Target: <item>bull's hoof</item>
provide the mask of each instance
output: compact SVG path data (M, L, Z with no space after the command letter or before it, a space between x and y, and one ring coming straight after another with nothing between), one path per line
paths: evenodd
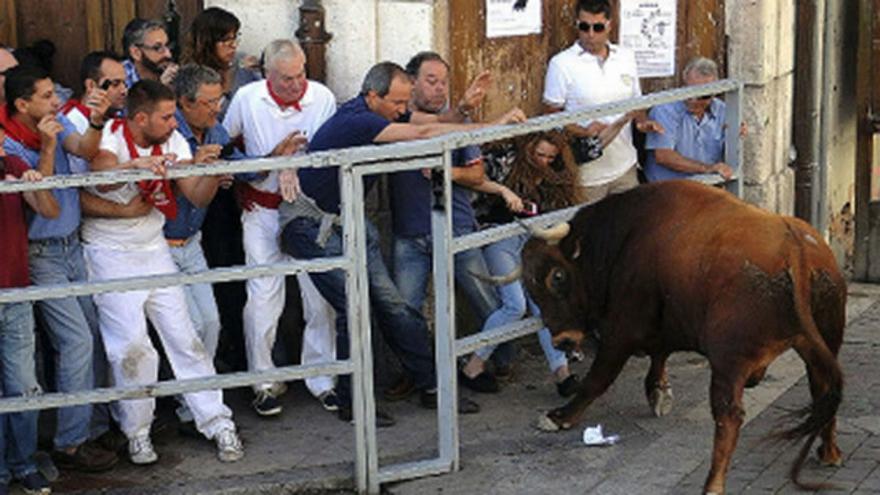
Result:
M539 430L547 432L555 432L560 430L560 426L556 423L546 414L543 414L537 419L536 426Z
M656 417L661 417L669 414L672 410L674 399L672 392L671 387L667 386L658 386L653 389L649 395L648 399L650 408Z
M830 448L823 444L817 448L817 454L820 462L823 466L834 467L838 467L842 466L842 454L839 448L835 446L830 447Z

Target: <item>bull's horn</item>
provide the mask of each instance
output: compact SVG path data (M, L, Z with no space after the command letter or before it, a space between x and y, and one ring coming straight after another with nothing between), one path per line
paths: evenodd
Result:
M470 271L471 275L480 280L487 283L498 286L505 285L513 282L520 278L522 274L522 268L520 264L512 271L508 275L498 276L493 276L487 275L473 271Z
M567 236L570 231L570 225L568 222L564 222L545 229L535 228L531 229L532 235L545 241L550 245L557 245L563 238Z

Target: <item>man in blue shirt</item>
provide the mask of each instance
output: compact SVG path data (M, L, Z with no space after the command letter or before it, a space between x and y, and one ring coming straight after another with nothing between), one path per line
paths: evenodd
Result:
M365 77L360 95L342 105L311 139L309 151L320 151L433 137L444 133L480 128L483 124L410 123L407 110L412 90L410 78L399 65L389 62L383 62L372 67ZM428 339L427 323L421 313L406 303L392 281L381 255L377 228L365 218L367 235L367 262L372 308L386 339L421 392L420 401L425 408L436 408L436 386L433 353ZM299 170L299 179L303 195L293 203L284 202L280 210L282 229L282 249L296 258L309 259L342 255L342 237L338 219L341 198L337 167ZM349 342L344 272L336 271L310 274L315 285L336 311L337 355L340 360L349 359ZM351 392L349 375L340 375L337 390L341 405L338 416L345 421L351 418ZM458 410L463 413L478 412L476 403L461 399ZM525 116L517 109L503 116L503 122L523 121ZM377 421L380 426L391 426L393 419L377 410ZM367 191L375 183L377 176L369 176L364 180Z
M71 122L58 112L61 106L52 81L41 69L19 66L7 72L5 84L7 103L0 111L0 121L8 134L3 146L7 153L17 155L45 176L69 174L85 170L74 170L71 164L80 163L69 159L68 152L89 160L96 154L110 101L103 90L96 88L84 98L86 107L90 108L89 126L84 134L79 134ZM52 190L62 212L56 219L35 214L29 225L29 262L32 282L36 285L50 285L86 281L87 277L79 234L81 215L79 190L74 188ZM91 329L97 326L96 310L90 296L41 300L36 305L45 322L52 346L57 354L55 383L58 392L88 391L94 387L94 335ZM92 405L59 408L53 456L60 467L88 471L99 471L111 468L117 460L116 455L89 442Z
M727 181L734 175L733 169L723 161L726 129L725 120L726 116L725 103L711 95L656 106L650 112L650 118L660 123L666 129L664 133L651 132L647 134L646 145L648 152L645 174L650 182L672 179L683 178L698 174L718 174ZM717 64L710 59L699 57L689 61L683 72L683 81L687 86L705 84L718 80Z

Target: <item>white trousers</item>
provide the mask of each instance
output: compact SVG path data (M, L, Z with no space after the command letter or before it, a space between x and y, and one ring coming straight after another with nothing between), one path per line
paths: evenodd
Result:
M249 279L246 283L247 300L243 312L243 327L249 371L273 370L272 349L275 343L279 318L284 310L285 292L285 277L276 276ZM304 330L301 360L302 364L326 362L335 360L335 312L326 300L322 297L306 274L299 274L298 279L306 325ZM269 264L290 261L290 257L281 252L278 239L280 232L277 210L268 209L255 205L252 211L242 212L243 242L247 265ZM306 379L306 384L312 394L316 396L333 388L333 376L320 376ZM255 385L254 390L279 390L284 388L270 383Z
M99 327L115 385L139 385L155 383L158 379L158 355L149 338L145 316L152 322L161 340L172 369L178 380L216 375L215 369L190 319L184 292L180 286L166 288L97 294L94 298L98 311ZM86 245L84 251L90 281L98 281L126 277L173 273L178 272L167 246L145 251L122 251ZM221 429L234 428L231 411L224 403L221 389L184 394L187 405L193 413L197 429L209 439L214 437ZM149 434L155 408L155 399L122 400L114 404L113 410L122 431L129 438Z

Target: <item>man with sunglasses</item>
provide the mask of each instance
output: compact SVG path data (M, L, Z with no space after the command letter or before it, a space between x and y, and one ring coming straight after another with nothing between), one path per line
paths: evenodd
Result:
M81 63L80 74L85 95L100 89L105 92L107 97L110 101L107 117L118 117L124 108L127 91L125 69L116 54L104 51L96 51L88 54ZM87 131L91 111L80 99L71 98L62 106L61 111L74 125L80 134Z
M645 173L650 182L681 178L697 174L716 174L727 180L731 179L735 170L723 161L725 137L726 106L724 102L710 95L655 106L650 112L651 117L661 123L666 130L664 134L648 133L646 143L648 153ZM683 70L682 79L686 86L705 84L716 81L718 77L717 64L708 58L697 57L689 62Z
M579 0L577 7L577 17L575 26L578 30L578 40L570 47L554 56L550 61L546 76L543 98L546 113L577 110L604 103L636 97L641 95L635 59L633 52L608 42L611 25L611 8L608 0ZM584 157L580 167L580 181L590 201L596 201L608 195L625 191L638 185L637 170L637 152L633 145L631 127L627 124L608 144L599 157L588 162ZM611 115L592 121L585 121L567 126L566 130L577 139L596 138L621 115ZM637 129L643 132L653 131L662 132L662 127L647 118L644 112L637 112L634 121Z
M126 86L129 88L135 83L142 79L156 80L170 86L178 70L178 65L174 63L169 38L162 23L158 21L135 18L126 25L123 34L123 51L129 58L123 62L126 74Z

